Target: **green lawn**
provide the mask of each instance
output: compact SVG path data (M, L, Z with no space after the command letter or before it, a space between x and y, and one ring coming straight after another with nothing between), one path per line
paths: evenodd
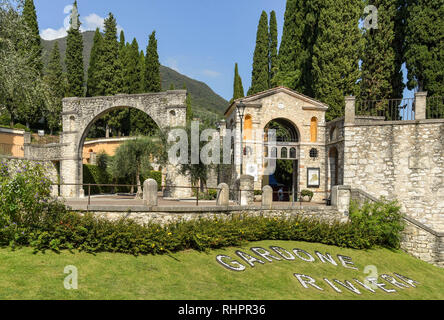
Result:
M52 252L33 254L31 249L21 249L14 252L6 248L0 250L0 299L144 299L148 300L167 299L202 300L249 299L283 300L318 299L444 299L444 270L413 258L402 252L383 249L361 251L309 243L278 241L263 241L249 244L241 248L232 248L202 253L191 251L177 253L170 256L144 256L136 257L128 255L106 253L95 255L65 252L58 254ZM258 257L250 251L251 246L267 248L271 246L279 246L290 251L294 248L300 248L314 255L315 249L323 254L330 253L338 263L338 267L318 260L312 263L300 260L268 262L252 268L243 262L247 267L243 272L229 271L216 262L216 255L227 255L242 263L235 253L237 249ZM420 282L417 288L397 289L397 293L386 293L379 289L375 293L371 293L353 282L363 295L358 295L342 288L343 294L337 293L322 280L323 278L353 281L353 277L362 281L367 275L363 271L366 265L375 265L380 275L398 273ZM68 264L78 267L78 290L66 290L63 283L65 276L64 269ZM310 275L325 290L321 292L313 288L304 289L293 273ZM336 257L337 253L351 257L359 271L344 268ZM387 284L387 288L395 287Z

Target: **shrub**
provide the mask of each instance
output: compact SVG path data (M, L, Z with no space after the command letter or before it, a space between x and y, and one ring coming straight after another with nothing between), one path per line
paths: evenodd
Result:
M373 203L366 203L360 207L356 202L351 202L350 209L350 216L353 226L365 232L367 237L373 241L378 245L393 248L400 248L401 234L404 228L404 222L400 211L400 207L396 201L389 201L382 199L383 200Z
M311 199L310 200L313 198L314 194L312 191L308 190L302 190L301 192L301 196L303 197L307 196Z
M111 184L111 178L106 169L104 169L94 165L83 165L83 184ZM91 195L109 192L112 191L110 187L95 186L91 186ZM88 194L88 187L84 187L85 189L85 194Z

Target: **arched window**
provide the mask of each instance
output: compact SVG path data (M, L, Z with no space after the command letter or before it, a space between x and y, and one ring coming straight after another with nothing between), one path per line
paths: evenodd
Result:
M311 120L310 131L310 140L312 143L317 142L318 138L317 139L318 133L318 119L315 117L314 116Z
M284 159L288 158L288 152L287 147L286 149L285 147L281 149L281 158Z
M292 159L296 159L297 157L296 153L296 149L295 148L291 148L290 151L290 158Z
M253 126L252 117L251 115L247 115L245 118L244 129L244 140L252 140L252 130Z
M71 116L69 120L69 126L70 130L68 131L72 132L74 131L75 121L75 117L73 116Z
M264 147L264 157L267 158L269 154L268 149L268 147Z
M330 141L334 141L337 140L338 136L338 132L336 127L333 127L330 132Z

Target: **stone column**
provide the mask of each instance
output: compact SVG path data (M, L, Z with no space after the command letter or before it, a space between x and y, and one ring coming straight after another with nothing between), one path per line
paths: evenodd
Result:
M335 186L332 188L331 197L331 202L332 206L336 207L339 212L348 216L349 212L350 203L351 197L351 187L349 186Z
M345 98L345 124L353 124L355 123L356 97L352 96L348 96L346 97Z
M149 179L144 182L143 187L143 195L144 205L148 206L149 207L157 206L158 204L158 187L157 182L153 179Z
M239 204L242 206L246 206L251 205L254 201L254 177L252 176L246 175L242 175L240 179L239 187L240 193L240 199Z
M423 120L427 118L426 114L427 96L427 92L419 92L415 93L415 120Z
M262 207L266 209L270 209L272 208L273 200L273 190L271 186L267 185L266 187L265 185L262 191Z
M218 185L217 202L217 206L229 206L229 187L227 184L223 183L222 183Z

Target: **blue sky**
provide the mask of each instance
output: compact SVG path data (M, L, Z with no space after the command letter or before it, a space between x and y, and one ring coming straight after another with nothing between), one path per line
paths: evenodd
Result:
M135 37L141 47L145 52L150 32L156 30L160 60L162 64L192 78L205 82L217 93L227 100L231 99L233 91L234 63L239 62L239 71L243 81L245 94L251 83L251 70L258 22L262 11L276 11L280 41L282 34L286 0L168 0L77 0L83 29L92 30L103 26L103 20L111 11L116 17L119 27L123 29L128 43ZM69 23L69 14L73 0L35 0L41 36L46 39L52 39L66 35L66 29ZM414 93L406 90L405 97L411 97Z
M268 13L272 10L276 10L280 39L282 32L286 0L193 0L185 1L173 0L167 1L163 0L78 0L79 13L84 29L94 30L103 23L103 19L112 11L120 27L124 30L127 42L136 37L140 47L145 51L150 33L156 29L160 62L164 65L170 67L192 78L205 82L217 93L228 100L232 98L233 90L234 65L237 61L246 92L251 82L251 72L257 27L262 9ZM35 0L40 30L43 37L49 39L63 36L68 22L69 6L73 0Z

